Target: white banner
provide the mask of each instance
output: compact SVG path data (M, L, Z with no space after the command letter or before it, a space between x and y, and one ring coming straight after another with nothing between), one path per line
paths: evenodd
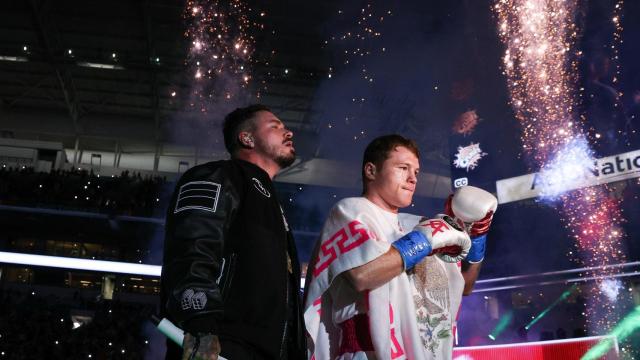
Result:
M543 178L539 172L496 181L496 187L498 200L500 204L541 196L544 187L561 188L564 192L590 186L618 181L626 179L640 177L640 149L629 152L605 157L594 161L593 167L585 168L577 167L567 163L567 171L563 172L563 176L557 179Z

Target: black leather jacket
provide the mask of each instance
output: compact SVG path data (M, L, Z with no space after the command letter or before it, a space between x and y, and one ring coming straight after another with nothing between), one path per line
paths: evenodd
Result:
M228 339L247 344L268 358L281 359L288 353L288 359L305 358L304 331L299 293L300 272L294 242L268 174L256 165L239 159L206 163L188 170L178 182L167 215L161 297L166 317L190 334L209 333L218 335L222 341ZM289 265L287 253L292 261Z

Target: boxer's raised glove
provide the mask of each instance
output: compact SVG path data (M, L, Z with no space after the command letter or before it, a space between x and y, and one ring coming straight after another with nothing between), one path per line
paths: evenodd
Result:
M486 235L488 232L495 212L497 208L497 199L490 193L477 187L469 186L465 186L456 190L454 194L450 195L445 204L445 213L450 216L454 217L457 223L462 224L471 237L472 245L466 260L472 263L476 263L482 261L484 257L486 244Z
M456 223L452 217L445 215L439 215L433 219L422 218L412 231L408 233L393 243L392 246L397 249L403 260L405 270L412 268L425 257L432 254L433 250L439 249L443 249L455 246L460 249L459 253L457 257L450 257L449 262L455 262L459 261L466 256L471 245L471 241L468 234Z

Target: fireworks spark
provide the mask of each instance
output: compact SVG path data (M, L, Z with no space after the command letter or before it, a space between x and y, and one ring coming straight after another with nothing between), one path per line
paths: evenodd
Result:
M588 143L584 137L580 137L573 139L560 148L548 162L542 166L537 184L536 184L541 190L540 196L544 199L553 201L556 200L569 189L580 187L573 185L582 182L591 175L595 169L593 152L590 148Z
M604 279L600 284L600 288L601 292L605 295L610 302L615 302L617 299L620 292L623 288L621 281L616 279Z
M588 267L598 267L626 261L620 245L623 235L620 225L622 219L617 200L610 197L606 186L593 186L566 193L566 182L571 181L593 167L593 155L583 130L584 117L580 115L577 87L578 69L578 59L581 54L576 48L579 30L575 24L575 16L578 4L577 0L561 1L531 0L498 0L493 7L497 16L499 36L506 47L503 59L503 68L507 81L512 106L523 130L522 140L524 153L534 169L540 169L544 194L559 201L561 213L567 229L575 239L580 261ZM592 300L588 305L588 321L592 330L597 333L612 328L616 320L615 304L601 300L612 294L608 278L618 272L618 268L608 268L586 275L600 277L597 286L592 289ZM622 5L620 0L616 6L614 21L617 31L622 29L619 24ZM615 41L621 41L618 34Z
M611 56L615 65L615 73L611 79L612 83L617 83L619 80L621 74L621 70L619 58L619 46L622 42L622 33L623 29L622 24L622 18L623 0L618 0L614 6L614 10L612 16L612 20L615 29L613 33L613 42L611 46L612 53Z
M383 27L393 15L393 11L386 7L375 6L371 2L367 2L361 7L337 11L337 20L340 24L337 28L347 29L334 34L325 41L325 45L331 49L335 55L334 66L329 67L327 76L329 80L334 78L342 72L347 73L357 73L358 79L362 85L351 99L350 109L345 115L342 122L349 129L344 131L353 132L351 138L355 141L365 139L364 128L356 128L349 125L362 118L363 108L369 106L371 88L376 87L377 75L370 69L369 65L374 56L378 59L386 54L387 49L384 44ZM328 129L342 124L327 124Z
M356 25L350 29L338 34L331 36L330 40L326 40L325 44L331 43L336 45L341 49L340 54L340 62L344 65L348 65L353 64L360 67L362 80L371 84L374 80L374 75L370 73L366 65L361 59L368 57L373 54L379 55L385 52L386 48L379 45L383 34L379 28L385 20L393 15L392 11L388 10L381 12L374 8L370 2L361 8L355 18ZM340 9L337 14L342 17L348 15ZM333 71L333 66L329 70L329 76Z
M503 62L504 73L508 80L508 86L511 96L511 103L523 127L523 151L532 158L536 164L545 164L553 153L553 149L561 147L581 133L580 124L574 121L575 103L575 92L577 77L577 62L570 60L568 53L574 50L578 34L573 18L578 1L572 1L502 0L497 2L494 8L498 16L499 35L506 46Z
M254 34L265 27L252 19L254 11L247 4L240 0L225 2L214 0L189 0L183 13L187 26L184 34L190 45L189 53L186 64L195 82L192 92L193 98L190 102L191 106L202 112L207 112L212 104L248 95L248 86L252 78L251 74L252 66L255 62L253 57L255 41Z

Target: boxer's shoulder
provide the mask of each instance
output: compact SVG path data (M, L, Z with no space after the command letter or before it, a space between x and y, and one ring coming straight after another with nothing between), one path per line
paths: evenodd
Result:
M329 218L334 220L339 219L349 219L353 220L359 217L364 213L368 212L367 205L367 200L362 197L348 197L340 200L334 204L329 213Z
M335 204L333 208L334 211L345 212L349 213L355 211L359 212L366 208L368 200L363 197L350 197L342 199Z

